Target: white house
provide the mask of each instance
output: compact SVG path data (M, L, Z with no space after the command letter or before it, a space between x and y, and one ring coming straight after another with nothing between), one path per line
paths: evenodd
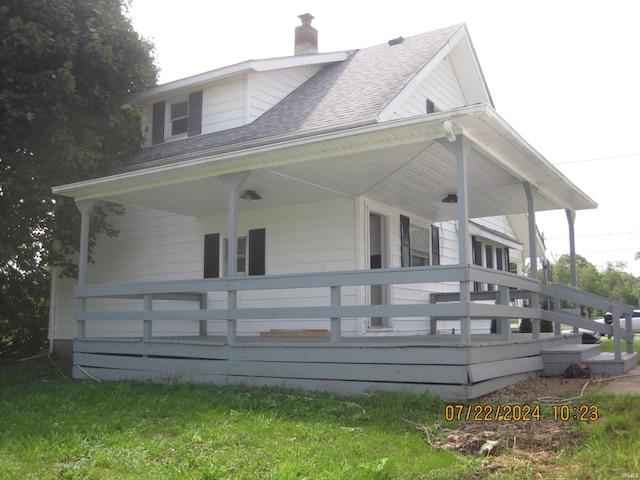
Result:
M55 278L53 283L50 334L53 349L73 348L76 377L123 378L279 385L351 392L378 389L428 390L447 398L472 398L546 368L540 351L580 341L579 335L562 335L559 323L581 326L588 321L565 311L544 312L537 305L541 298L567 299L630 315L630 308L571 289L553 289L536 281L537 258L545 253L534 223L536 210L566 209L571 235L576 211L597 205L538 153L496 113L465 25L458 25L360 50L317 53L317 34L307 13L296 31L295 56L240 63L153 88L131 99L131 106L141 109L145 146L120 174L53 188L56 194L74 197L83 217L78 281ZM113 202L126 206L126 215L111 219L121 232L116 238L100 238L93 265L86 262L90 213L96 202ZM617 334L615 361L626 369L634 359L627 327L596 325ZM524 336L511 333L510 318L533 318L534 333ZM539 319L556 321L555 334L540 334ZM531 279L521 275L524 261L531 262ZM627 353L621 352L620 339L627 341Z

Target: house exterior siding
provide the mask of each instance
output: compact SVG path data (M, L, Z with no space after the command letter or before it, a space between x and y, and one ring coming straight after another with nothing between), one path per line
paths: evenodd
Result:
M248 77L248 83L247 124L253 121L293 91L320 70L321 66L308 66L293 68L276 70L265 72L252 72Z
M396 118L404 118L418 115L422 115L426 113L426 99L433 101L436 107L440 110L446 110L466 105L464 95L457 80L451 64L447 56L412 93L399 109L395 111Z
M246 236L250 229L266 228L266 275L350 270L368 268L368 216L371 211L386 217L388 244L388 268L400 268L400 216L408 213L362 198L345 198L336 200L274 208L241 210L238 219L238 236ZM127 283L203 278L204 235L217 232L225 239L227 228L227 215L215 215L197 218L128 206L125 216L113 218L113 222L120 232L116 238L101 238L94 255L95 263L89 269L89 281L93 284ZM327 300L326 292L315 289L286 289L276 292L239 292L238 302L250 308L257 306L271 307L324 305ZM390 318L384 328L371 328L366 318L343 320L343 334L347 336L368 335L391 331L401 334L425 333L429 329L428 318ZM74 306L72 291L75 281L61 278L56 287L56 307L54 315L55 338L71 338L75 337ZM437 283L390 286L389 301L396 304L430 303L430 293L456 289L454 284ZM270 328L327 329L327 319L292 321L276 321L248 320L240 323L239 334L255 335ZM441 265L456 264L458 260L456 222L439 222ZM86 335L134 336L139 334L140 325L133 322L101 323L95 321ZM154 329L154 335L197 334L197 322L190 323L158 324ZM370 302L369 288L351 286L343 291L342 301L344 305L361 305ZM136 301L119 299L96 302L91 308L106 310L134 305ZM209 305L213 308L223 308L227 298L222 294L209 294ZM411 224L427 228L433 224L428 219L411 214ZM157 302L153 308L192 308L178 302ZM222 334L226 328L225 323L210 321L209 332ZM493 220L492 227L499 228L506 219L502 217Z

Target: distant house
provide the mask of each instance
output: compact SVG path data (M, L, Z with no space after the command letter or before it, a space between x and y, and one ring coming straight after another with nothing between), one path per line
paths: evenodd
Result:
M56 194L74 197L83 216L79 281L53 279L50 335L54 349L74 349L75 376L288 386L354 392L375 389L429 390L446 398L472 398L545 369L541 350L580 342L579 335L561 333L560 324L582 326L583 319L565 311L543 312L537 302L546 297L603 303L625 315L628 308L574 289L551 290L536 279L537 258L545 255L535 224L535 211L565 209L571 222L576 211L597 205L538 153L496 112L465 25L458 25L360 50L317 53L317 34L307 13L296 31L296 56L243 62L155 87L131 99L131 106L141 109L145 146L120 174L53 188ZM95 250L95 264L87 265L87 229L95 202L114 202L126 206L126 215L111 220L121 232L116 238L101 238ZM534 318L533 334L512 334L511 319ZM539 319L556 321L556 333L541 334ZM616 362L635 362L622 353L618 344ZM532 278L521 275L528 260Z

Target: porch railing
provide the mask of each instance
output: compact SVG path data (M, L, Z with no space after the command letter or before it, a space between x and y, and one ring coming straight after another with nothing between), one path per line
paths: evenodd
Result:
M86 338L86 322L128 320L143 322L142 341L151 341L154 321L199 321L199 335L207 335L207 320L227 320L227 343L236 342L238 321L268 319L326 319L330 321L331 342L339 342L342 337L342 318L393 317L408 317L429 318L431 334L436 334L438 320L454 319L461 321L461 343L470 342L470 322L475 319L495 319L498 332L502 338L509 339L511 335L511 319L531 318L533 339L540 335L540 319L553 321L555 335L561 335L561 325L569 325L577 332L579 327L613 335L617 360L621 357L621 340L626 341L628 353L633 351L633 334L631 330L632 306L622 304L569 287L556 285L546 286L535 280L505 272L478 267L453 265L446 266L311 273L211 279L202 279L122 284L89 285L76 287L78 339ZM422 302L410 304L362 305L342 305L342 288L373 285L436 284L445 282L457 291L427 295ZM327 306L239 307L237 293L243 291L318 288L326 288ZM88 299L138 299L142 301L142 310L92 311L88 308ZM606 325L584 318L570 310L562 308L563 302L572 302L574 309L583 306L612 311L614 319L612 325ZM160 299L195 302L199 309L175 310L154 310L153 302ZM211 292L226 292L226 308L209 308L207 298ZM544 298L552 298L555 308L551 311L540 309L540 300ZM492 285L489 291L471 292L474 284ZM621 315L625 318L624 329L620 324ZM513 302L525 298L528 302Z

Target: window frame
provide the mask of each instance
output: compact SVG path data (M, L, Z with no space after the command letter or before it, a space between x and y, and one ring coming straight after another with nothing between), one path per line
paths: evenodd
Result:
M441 258L440 241L440 227L433 225L424 226L424 224L411 222L410 218L400 214L400 229L401 267L426 266L435 266L440 265ZM414 244L411 233L412 229L417 229L423 231L429 248L426 252L414 248ZM415 265L413 260L414 256L422 258L428 258L428 265ZM426 255L414 255L414 252L426 253ZM437 252L433 250L437 247ZM436 236L437 242L434 241Z
M170 137L173 138L181 136L185 136L188 134L189 126L189 99L183 99L169 103L168 122L167 128L170 133ZM174 111L183 106L184 104L184 114L180 115L174 117ZM180 131L176 132L176 125L180 125Z
M236 276L248 276L249 270L248 266L249 260L248 251L249 235L237 236L236 266ZM224 237L222 242L221 255L221 263L222 271L221 273L223 277L228 277L228 237ZM240 263L242 262L244 268L240 271ZM241 248L241 241L243 244L243 248Z
M199 90L188 94L171 96L165 100L152 103L151 134L151 145L157 145L169 141L178 140L202 134L203 96L203 91ZM186 104L186 112L174 113L178 108ZM176 130L178 123L181 125L178 131Z
M472 242L473 264L485 268L506 272L510 272L509 267L509 249L506 245L477 236L472 236ZM474 291L489 290L494 290L495 286L491 284L482 284L479 282L474 282ZM486 254L491 251L490 265L488 261L489 255Z

